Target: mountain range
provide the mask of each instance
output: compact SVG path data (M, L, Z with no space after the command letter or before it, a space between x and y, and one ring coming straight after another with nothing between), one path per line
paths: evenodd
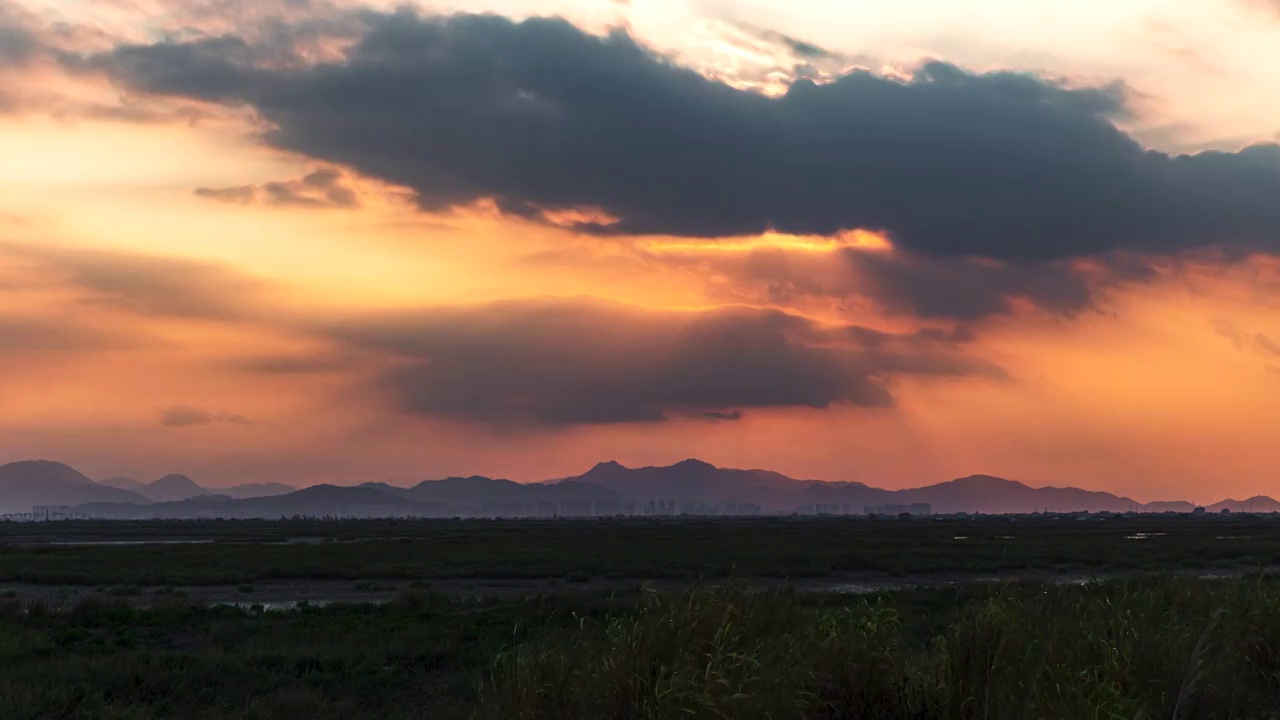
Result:
M177 474L170 474L149 483L144 483L131 478L116 477L99 480L99 484L135 492L155 503L177 502L203 496L220 495L235 499L246 499L282 495L294 492L296 488L279 483L257 483L243 484L230 487L213 489L202 487L185 475Z
M253 498L292 493L297 489L278 483L256 483L216 489L202 487L186 476L171 474L149 483L118 477L95 481L64 463L40 460L15 462L0 466L0 513L30 512L37 505L76 507L89 504L116 504L143 507L155 504L190 500L194 498L235 499Z
M1191 512L1195 506L1185 501L1141 502L1111 493L1067 487L1036 487L988 475L975 475L918 488L888 490L856 482L799 480L771 471L720 468L698 460L687 460L668 466L629 468L615 462L601 462L582 475L536 483L521 483L478 476L426 480L410 487L371 482L355 486L316 485L298 490L278 483L250 484L218 489L204 488L184 475L168 475L148 484L123 477L94 481L67 465L48 461L26 461L0 466L0 513L30 512L33 505L71 506L76 513L99 517L141 519L152 518L324 516L363 517L416 516L532 516L646 514L652 505L676 512L831 512L861 514L865 506L928 503L934 513L1128 512ZM1208 507L1206 511L1280 512L1280 502L1262 495L1244 500L1226 500Z

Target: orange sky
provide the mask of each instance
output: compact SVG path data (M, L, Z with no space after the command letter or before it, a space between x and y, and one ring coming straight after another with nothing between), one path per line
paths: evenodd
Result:
M662 465L693 456L722 466L768 468L794 476L904 487L980 472L1041 484L1067 484L1151 499L1211 500L1276 492L1274 424L1280 393L1280 261L1255 249L1237 255L1209 243L1195 251L1134 253L1146 271L1129 274L1095 255L1067 258L1042 271L1088 288L1088 303L1055 305L1032 290L1011 290L998 310L957 317L902 303L893 272L926 271L944 285L958 272L1023 283L1013 263L997 258L934 258L895 243L892 230L852 227L825 236L774 232L721 237L588 233L583 221L617 221L601 208L580 207L520 218L487 199L423 210L409 188L344 163L271 145L253 108L149 93L48 57L7 60L1 46L0 142L0 460L60 459L93 476L154 477L180 471L207 485L414 480L471 472L529 481L580 473L599 460ZM940 4L932 20L815 1L782 13L773 3L539 3L510 1L490 8L514 17L559 13L594 33L621 26L672 61L743 87L781 92L794 48L767 35L748 51L735 33L760 24L884 74L934 56L979 71L1007 67L1094 86L1119 79L1132 88L1131 113L1119 123L1146 146L1169 152L1228 149L1276 138L1280 94L1280 55L1248 51L1280 41L1280 14L1245 3L1115 3L1057 6L1063 18L1048 18L1022 3L978 2L955 24ZM637 358L614 357L601 333L617 333L621 348L653 346L657 364L720 318L761 324L824 362L851 357L891 404L840 389L829 403L682 398L650 386L634 391L661 407L666 420L520 419L506 410L537 402L541 387L459 408L455 398L399 398L394 370L411 362L442 363L435 342L476 342L505 363L560 350L533 340L505 342L524 331L512 311L589 325L582 393L628 387ZM128 41L151 41L130 19L201 36L256 28L261 17L225 16L217 3L0 2L0 43L6 21L81 56ZM850 325L887 333L884 347L842 335ZM1055 19L1067 40L1039 39ZM390 328L426 328L420 337L392 336ZM341 42L311 50L342 58ZM293 200L273 202L272 182ZM58 20L79 30L51 35ZM286 9L263 3L263 18Z

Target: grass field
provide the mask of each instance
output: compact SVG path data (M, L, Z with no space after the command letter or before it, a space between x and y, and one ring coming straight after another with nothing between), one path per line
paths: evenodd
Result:
M895 576L966 572L1039 571L1085 574L1232 568L1247 569L1280 566L1280 522L1261 517L1142 516L1088 521L985 518L933 520L810 519L523 521L255 521L0 523L0 580L62 585L155 586L234 585L279 579L402 580L445 578L638 578L717 579L737 577L820 578L856 573ZM149 541L200 541L190 544L144 544ZM56 544L105 541L143 544Z
M1005 518L885 520L818 518L553 521L262 521L0 524L0 582L44 583L0 590L0 717L17 719L432 718L610 719L739 718L968 720L1018 718L1280 718L1280 582L1264 571L1280 565L1280 522L1264 517L1139 516L1085 521ZM1033 582L904 589L860 595L823 593L817 579L867 576L962 583L983 574L1040 577ZM292 581L338 587L345 601L274 611L261 606ZM489 599L443 589L449 585L483 588L482 579L518 578L517 592ZM1229 569L1242 577L1210 580L1207 569ZM605 593L600 578L635 580ZM648 577L662 590L633 588Z
M867 597L740 592L730 588L618 596L588 595L471 601L415 592L387 604L339 605L282 612L174 604L145 610L107 603L85 603L66 613L0 599L0 704L6 718L294 718L359 720L363 718L915 718L921 720L997 718L1280 718L1280 584L1261 577L1222 581L1167 577L1068 586L1032 584L896 592Z

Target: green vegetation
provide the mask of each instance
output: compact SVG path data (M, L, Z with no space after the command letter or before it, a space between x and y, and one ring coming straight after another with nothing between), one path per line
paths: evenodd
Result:
M515 522L491 521L0 523L0 582L29 583L0 591L0 714L9 718L316 718L516 718L531 720L714 718L1001 720L1008 718L1280 718L1280 581L1259 570L1280 566L1280 524L1266 517L1151 517L1094 520L977 518L940 520L766 519ZM862 596L799 592L809 577L854 584L901 577L908 583L1000 575L1040 577L1037 582L893 591ZM322 585L309 599L364 599L409 587L389 603L290 604L275 578ZM506 598L465 598L482 579L523 579ZM654 577L666 591L601 591L604 582ZM1229 580L1175 575L1190 568L1227 569L1246 577ZM793 579L792 590L760 592L760 577ZM230 605L201 606L186 595L196 585L196 596ZM1072 584L1090 574L1112 579Z
M1097 574L1206 568L1254 568L1280 565L1280 523L1265 517L1142 516L1096 520L1005 519L881 520L823 518L536 521L433 520L407 521L223 521L0 523L0 581L60 585L227 586L281 579L354 581L465 578L581 579L664 578L687 580L741 577L817 578L853 575L899 577L940 573L1017 573L1031 571ZM108 538L113 541L204 540L189 544L82 544Z
M1096 584L1080 587L1008 587L923 616L907 603L882 598L838 606L814 606L793 595L746 595L723 591L648 598L636 612L604 622L586 621L578 628L503 653L483 694L481 718L921 718L1262 718L1280 714L1280 621L1270 614L1280 599L1280 587L1256 582L1215 583L1168 579L1155 582Z
M1228 581L1166 577L1065 586L1030 584L907 591L860 597L779 592L749 593L723 588L618 596L586 593L501 600L459 599L411 590L386 604L341 604L277 612L231 607L195 607L173 600L145 609L131 608L124 599L82 602L65 612L0 600L0 706L12 720L54 717L135 718L455 718L575 720L579 718L902 718L960 720L983 718L1177 718L1181 720L1277 717L1280 708L1280 583L1262 576Z
M120 600L83 602L66 612L51 612L36 604L23 613L17 604L0 602L0 712L6 720L43 720L47 718L179 718L198 720L242 718L268 719L467 718L475 709L477 684L500 649L523 638L523 627L568 627L575 619L565 606L549 600L494 602L464 601L417 593L402 596L393 603L309 607L286 613L227 607L192 607L177 603L137 610Z

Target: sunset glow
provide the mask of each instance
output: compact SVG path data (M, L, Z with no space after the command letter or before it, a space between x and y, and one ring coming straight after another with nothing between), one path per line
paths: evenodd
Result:
M978 473L1155 498L1213 499L1276 492L1274 423L1280 398L1280 8L1265 2L974 3L965 14L940 1L927 13L889 3L504 0L457 4L246 3L242 14L213 13L214 1L83 2L0 0L0 461L55 458L97 477L185 473L209 486L271 480L299 485L480 474L526 481L573 475L604 459L645 466L696 457L717 464L897 488Z

